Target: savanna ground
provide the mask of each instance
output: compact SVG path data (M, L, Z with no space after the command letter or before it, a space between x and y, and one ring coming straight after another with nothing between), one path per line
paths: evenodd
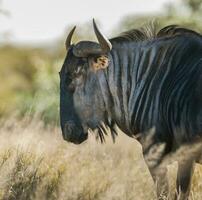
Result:
M120 132L114 145L109 135L106 139L106 144L101 144L96 140L92 132L87 142L78 146L63 141L60 131L58 127L46 126L40 120L25 118L19 122L13 118L1 123L0 134L0 199L5 200L27 200L31 199L40 200L52 199L65 200L147 200L156 199L155 192L155 186L150 175L142 156L142 151L141 147L136 140L128 137ZM202 166L197 165L192 182L191 195L190 200L200 200L202 196ZM170 191L174 194L174 189L177 166L175 162L167 167L170 185Z

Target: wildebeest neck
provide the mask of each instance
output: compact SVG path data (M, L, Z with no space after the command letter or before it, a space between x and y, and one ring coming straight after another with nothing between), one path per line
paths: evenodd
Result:
M190 52L197 51L194 41L191 43L186 41L187 38L179 37L168 40L158 40L153 43L153 41L135 43L133 42L128 42L120 44L113 44L113 48L109 56L111 62L109 67L104 71L100 71L98 76L106 107L109 115L125 133L131 136L137 133L146 131L155 126L162 133L167 133L164 135L160 135L159 138L164 140L167 137L174 137L167 134L174 132L174 127L180 127L186 120L191 121L191 119L193 105L189 104L185 101L190 101L194 94L194 90L186 89L189 88L194 87L194 81L198 75L197 70L200 70L196 61L200 59L200 54L196 55L194 59L188 59ZM180 111L178 103L183 102L185 105ZM186 113L186 118L183 118L182 112ZM189 67L191 60L193 68ZM183 128L191 129L194 127L184 127ZM178 85L177 80L181 81ZM186 51L182 51L182 49L186 49Z

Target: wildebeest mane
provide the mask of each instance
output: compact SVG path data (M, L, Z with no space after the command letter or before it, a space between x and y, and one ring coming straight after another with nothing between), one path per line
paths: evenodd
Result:
M190 30L186 28L181 27L177 25L170 25L163 28L158 31L157 26L153 24L145 26L144 26L138 29L132 29L128 31L122 33L118 36L111 39L110 41L119 42L127 42L133 41L137 42L142 41L149 40L157 38L168 37L172 37L177 35L186 34L194 34L197 36L201 37L202 36L198 33L192 30Z

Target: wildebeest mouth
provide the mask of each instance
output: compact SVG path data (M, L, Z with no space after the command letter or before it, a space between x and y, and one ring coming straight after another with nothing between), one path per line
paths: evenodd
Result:
M75 144L80 144L85 141L88 137L88 134L86 133L84 133L83 128L75 125L75 123L71 121L68 122L67 121L62 129L63 136L64 140L69 141L67 142L71 142Z

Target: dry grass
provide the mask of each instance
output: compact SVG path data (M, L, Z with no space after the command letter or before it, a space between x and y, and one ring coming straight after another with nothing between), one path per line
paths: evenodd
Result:
M63 140L59 129L54 127L44 128L43 123L36 120L31 121L27 119L20 122L12 119L1 124L0 133L0 199L7 200L27 200L32 199L43 200L43 199L72 200L148 200L156 199L155 194L155 185L144 162L141 152L142 150L139 144L134 140L123 135L119 136L115 144L108 137L106 144L102 145L94 140L94 136L90 136L88 141L78 146L67 143ZM202 169L198 166L193 180L191 196L194 200L202 198ZM171 185L174 185L174 175L176 170L175 163L169 167L169 172Z

